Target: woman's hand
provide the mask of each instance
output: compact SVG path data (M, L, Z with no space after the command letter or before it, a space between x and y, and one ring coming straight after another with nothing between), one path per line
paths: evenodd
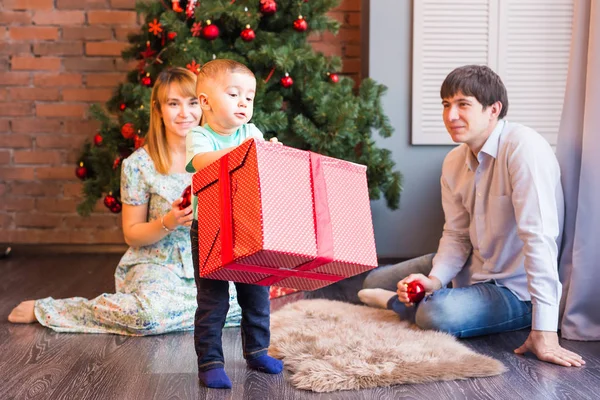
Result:
M122 216L124 237L127 244L134 247L144 246L153 244L164 238L168 234L179 226L190 226L193 219L193 208L191 205L181 210L179 209L179 205L183 201L182 197L175 199L171 206L171 210L159 218L148 221L148 203L136 206L123 204L123 212Z
M173 201L171 210L163 217L164 226L170 230L174 230L179 226L191 226L193 219L193 206L191 205L183 209L179 209L179 205L185 200L181 197Z

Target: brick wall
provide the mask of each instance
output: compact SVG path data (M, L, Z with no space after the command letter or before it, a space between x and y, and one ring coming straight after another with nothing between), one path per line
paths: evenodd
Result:
M88 218L79 217L75 210L81 191L81 183L73 174L82 143L95 133L98 124L86 116L90 104L108 100L116 86L134 66L120 59L120 53L127 46L127 33L139 31L139 25L134 8L135 0L1 0L0 10L0 243L123 244L119 215L113 215L99 202L94 213ZM361 74L361 47L360 42L361 0L342 0L331 16L343 23L339 35L316 35L311 38L314 48L327 54L341 56L344 61L343 73L359 81Z

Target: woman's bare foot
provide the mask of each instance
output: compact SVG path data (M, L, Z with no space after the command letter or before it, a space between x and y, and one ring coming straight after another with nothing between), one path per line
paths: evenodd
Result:
M37 321L34 312L34 308L35 300L22 301L17 307L12 310L8 317L8 320L13 323L32 323Z
M363 289L358 292L358 296L361 301L365 304L369 306L379 308L386 309L389 301L392 297L396 296L396 292L394 292L378 288L373 289Z

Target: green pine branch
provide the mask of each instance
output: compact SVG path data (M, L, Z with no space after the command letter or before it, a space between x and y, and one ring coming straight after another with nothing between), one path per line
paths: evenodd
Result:
M112 192L118 198L120 179L120 161L134 150L135 140L123 138L122 127L129 123L140 138L144 137L148 128L151 87L142 84L142 78L149 77L152 83L163 69L172 66L186 66L194 62L200 65L215 58L230 58L248 65L257 77L257 91L253 121L268 138L276 136L286 145L366 165L370 199L385 198L388 206L393 209L398 207L402 185L402 175L396 169L389 150L376 147L372 134L390 137L394 131L380 104L387 88L371 79L364 79L356 89L352 79L342 76L337 83L330 82L329 75L343 70L340 57L329 57L314 51L307 39L310 34L325 32L337 33L341 24L326 14L339 4L339 0L277 0L277 13L267 16L260 13L260 0L201 0L192 19L172 10L171 0L146 0L136 3L136 10L144 22L140 31L129 36L130 45L123 53L124 60L137 60L138 66L128 73L126 82L115 87L114 96L102 107L95 105L90 111L92 117L100 122L101 146L86 142L79 159L89 171L83 186L84 198L77 211L82 215L90 215L99 199ZM208 19L220 29L219 37L211 41L192 35L193 24L205 26ZM295 32L293 24L300 14L310 26L307 32ZM248 24L255 32L255 40L244 42L239 35ZM160 23L163 30L160 36L151 33L148 26L155 20ZM295 83L289 88L282 87L280 80L287 72ZM179 3L185 10L186 0Z

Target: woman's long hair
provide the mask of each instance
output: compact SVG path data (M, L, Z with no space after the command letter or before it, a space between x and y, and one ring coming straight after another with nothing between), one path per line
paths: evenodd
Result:
M161 107L168 100L169 90L172 84L177 85L183 97L196 97L196 75L187 69L178 67L175 67L164 70L158 75L153 88L151 96L151 107L149 129L146 137L148 153L154 163L156 170L161 174L167 175L172 163L170 152L167 141L165 125L162 118Z

